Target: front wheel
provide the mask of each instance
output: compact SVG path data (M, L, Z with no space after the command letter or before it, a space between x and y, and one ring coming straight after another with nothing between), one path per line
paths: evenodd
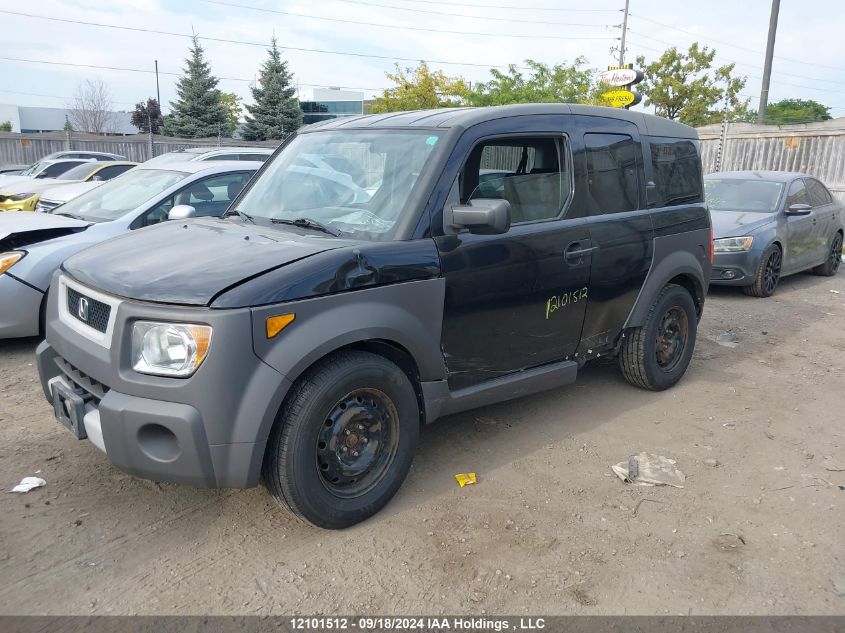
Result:
M279 503L301 518L319 527L334 529L344 528L360 522L378 512L397 492L409 470L418 438L420 421L419 408L414 389L403 371L384 357L361 351L343 351L326 359L310 370L293 386L270 435L263 466L263 478L266 486Z
M626 380L634 386L654 391L664 390L676 384L684 374L690 362L695 344L697 325L697 315L692 297L686 289L674 284L668 284L654 301L643 325L626 333L619 357L619 366Z
M828 248L827 258L824 263L813 268L812 272L817 275L824 276L832 276L837 273L841 263L842 258L843 236L841 232L836 232L832 238Z
M765 250L762 257L755 276L754 282L747 286L743 286L743 290L746 295L761 298L770 297L774 292L779 282L782 264L782 253L779 247L773 244Z

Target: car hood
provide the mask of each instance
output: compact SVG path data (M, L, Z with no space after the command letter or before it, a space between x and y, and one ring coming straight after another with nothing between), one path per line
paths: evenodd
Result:
M16 182L11 184L6 184L0 183L0 194L7 193L17 194L24 193L28 193L39 194L49 189L75 182L75 181L51 179L33 179Z
M107 181L96 181L74 182L64 181L65 184L61 184L50 188L48 192L41 196L41 199L56 202L65 202L101 185Z
M16 183L27 181L34 181L35 179L31 177L27 176L13 175L0 175L0 191L3 191L6 187Z
M28 212L5 212L0 214L0 251L21 248L26 245L85 230L92 223L86 221L73 219L65 216Z
M259 275L316 254L349 245L348 241L318 234L300 234L263 226L222 219L195 219L186 221L170 221L107 241L87 249L65 261L63 269L81 283L114 295L142 301L186 305L209 305L217 295Z
M775 213L722 210L710 209L714 238L731 237L737 237L747 235L774 221L776 217Z

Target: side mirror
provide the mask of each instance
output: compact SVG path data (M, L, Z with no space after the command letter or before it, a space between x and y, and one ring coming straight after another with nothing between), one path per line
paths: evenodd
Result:
M795 216L805 216L810 214L812 210L812 206L808 204L802 203L797 203L789 206L786 211L786 215Z
M196 216L196 209L192 205L175 205L168 213L168 220L181 220L191 218Z
M480 234L500 234L505 233L509 230L511 222L511 206L508 201L501 199L476 199L469 201L469 205L451 205L451 226L458 228L467 228L471 233Z

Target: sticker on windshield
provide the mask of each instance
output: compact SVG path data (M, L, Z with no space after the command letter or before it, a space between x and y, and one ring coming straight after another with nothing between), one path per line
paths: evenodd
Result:
M427 138L426 142L428 145L432 145L432 146L438 142L439 138L438 136L431 136Z

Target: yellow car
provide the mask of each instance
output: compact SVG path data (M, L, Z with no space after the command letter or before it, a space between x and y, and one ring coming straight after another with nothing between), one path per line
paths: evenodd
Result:
M41 177L22 179L14 179L10 184L5 184L0 176L0 212L7 211L34 211L37 203L42 193L51 188L76 182L104 182L121 174L137 165L139 163L126 161L91 161L73 166L63 173L51 178Z

